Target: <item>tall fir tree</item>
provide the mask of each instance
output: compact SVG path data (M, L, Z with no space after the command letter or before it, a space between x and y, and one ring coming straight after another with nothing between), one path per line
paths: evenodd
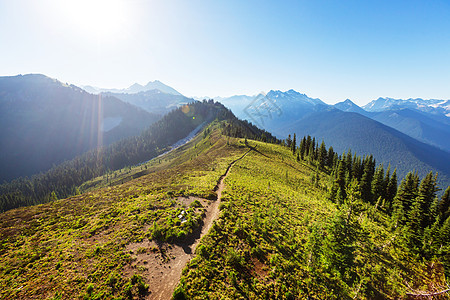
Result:
M416 172L409 172L403 180L402 180L397 192L396 197L402 205L405 213L408 213L412 208L413 203L418 194L418 190L419 178Z
M305 148L305 156L309 156L311 154L309 153L312 141L311 137L309 134L306 139Z
M327 163L326 163L328 167L332 168L333 166L334 150L332 146L330 146L328 150L327 157Z
M397 173L395 168L394 171L391 176L388 183L387 182L386 193L385 206L386 210L390 213L392 212L394 199L397 193L397 183L398 185L397 178Z
M304 159L306 143L306 139L307 138L303 137L300 143L299 149L300 151L300 158L303 160Z
M287 139L286 140L286 145L289 149L290 147L291 149L292 143L291 135L289 134Z
M297 148L296 147L297 143L296 139L296 135L294 132L292 144L292 150L294 156Z
M319 166L322 170L326 164L327 160L327 152L325 144L323 139L319 149L318 160Z
M373 178L371 186L371 191L374 201L378 201L380 199L384 199L384 170L383 165L379 165L376 169Z
M436 217L433 213L432 209L432 205L435 200L437 191L436 182L437 177L433 176L433 172L429 172L425 177L420 184L416 201L420 203L422 216L422 221L421 225L423 229L433 224Z
M450 186L448 186L443 195L438 205L438 213L440 217L442 224L450 215Z
M364 167L360 185L361 185L361 189L362 199L367 202L373 203L374 201L372 198L372 192L371 188L374 172L375 162L372 155L368 156L366 156L363 161L363 163ZM376 198L375 201L377 200Z

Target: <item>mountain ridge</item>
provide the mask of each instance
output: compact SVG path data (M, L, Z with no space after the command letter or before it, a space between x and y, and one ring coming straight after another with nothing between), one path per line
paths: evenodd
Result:
M113 93L136 94L134 93L144 92L152 90L158 90L165 93L181 96L183 95L177 91L173 88L165 84L158 80L153 80L155 81L150 81L144 86L137 83L133 84L127 88L120 89L116 88L112 88L110 89L106 88L102 88L86 85L81 87L87 91L94 94L105 93L109 93L107 92Z

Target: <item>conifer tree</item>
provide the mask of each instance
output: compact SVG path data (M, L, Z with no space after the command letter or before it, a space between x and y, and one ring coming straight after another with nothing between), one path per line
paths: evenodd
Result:
M291 135L289 134L287 139L286 141L286 145L289 149L290 147L291 149L292 143Z
M372 182L371 189L373 200L381 198L382 200L384 197L384 169L382 165L380 165L376 168L375 173Z
M346 172L348 175L349 183L352 178L352 154L350 149L349 149L347 154L345 158L345 162Z
M328 150L327 159L327 164L331 169L333 166L334 150L332 146L330 146Z
M319 167L323 169L326 164L327 158L327 152L326 147L324 141L322 141L322 142L319 149L318 159Z
M418 187L419 179L417 173L409 172L403 180L402 180L397 192L396 197L395 197L402 206L404 213L408 213L412 208L413 203L418 194Z
M303 137L300 143L300 157L303 161L305 153L306 142L306 139L307 138Z
M438 213L440 217L442 222L446 222L445 221L450 215L450 185L445 191L438 205Z
M345 168L344 163L343 161L339 161L338 166L335 177L335 184L337 187L337 202L340 203L344 200L346 196L345 192L346 188L345 175Z
M374 168L375 162L372 155L368 156L366 156L363 161L364 169L363 174L361 180L361 189L362 199L367 202L373 202L371 189L372 181L374 173ZM375 201L377 200L376 198Z
M386 209L388 212L392 212L393 204L397 191L397 176L396 169L394 169L394 171L391 176L387 185L386 190L386 194L385 205Z
M305 155L308 156L310 155L310 151L309 153L311 145L312 142L311 137L309 134L306 139L305 148Z
M292 144L292 149L293 155L295 155L296 149L296 134L294 133Z
M361 178L363 174L363 168L361 158L360 156L356 156L356 153L353 158L352 169L352 178L356 178L359 181L361 181Z
M429 226L433 223L436 216L433 215L431 210L432 204L435 199L437 190L436 185L436 177L433 177L433 173L429 172L422 181L419 188L418 193L416 200L421 206L420 208L422 221L421 225L422 229Z
M420 201L415 201L411 210L409 211L408 216L407 226L408 228L407 235L408 247L412 250L417 253L422 249L422 237L423 229L422 225L423 221L423 215L422 206Z

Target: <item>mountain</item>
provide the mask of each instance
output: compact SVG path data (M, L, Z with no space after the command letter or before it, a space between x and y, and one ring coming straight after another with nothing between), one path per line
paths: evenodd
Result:
M368 114L367 113L366 111L351 101L350 99L346 99L345 101L341 102L335 104L334 107L342 111L349 112L353 112L358 113L364 115Z
M414 138L425 143L438 147L450 153L450 124L446 124L442 118L436 118L436 115L414 109L404 108L399 109L392 109L379 112L370 113L366 114L373 119L388 126L389 126Z
M215 100L221 103L231 110L238 118L245 119L246 115L244 110L255 98L257 96L237 95L233 95L235 96L227 97L214 97L214 101Z
M27 176L47 170L54 165L94 148L111 143L125 137L138 134L152 123L160 119L159 115L150 113L110 96L93 95L73 85L67 85L43 75L34 74L9 77L0 77L0 125L2 129L0 133L0 162L1 168L0 181L9 180L21 176Z
M88 182L97 176L106 175L106 183L111 185L113 178L110 172L114 172L114 178L116 178L116 170L129 166L140 165L153 158L171 151L176 147L181 146L189 140L210 123L216 120L227 120L227 124L220 130L224 134L235 137L262 138L266 141L277 141L273 136L244 121L239 120L221 104L211 101L194 102L182 107L173 110L147 129L142 131L140 135L128 137L107 146L89 151L61 164L56 165L49 170L32 176L28 178L20 178L8 183L0 184L0 212L10 209L33 204L45 203L54 198L64 198L89 189L96 183ZM141 175L147 172L141 169Z
M414 168L419 171L422 177L429 170L440 170L442 174L440 183L447 184L450 179L450 153L441 150L449 151L449 140L450 126L445 123L446 116L413 109L392 109L384 111L366 111L349 100L330 106L317 99L312 99L303 94L291 90L286 92L276 91L271 91L266 95L260 95L251 99L247 98L246 106L242 108L245 99L241 96L236 98L235 105L229 105L236 114L281 138L285 138L289 135L295 133L299 136L310 135L323 139L341 153L349 148L362 155L372 153L378 161L386 165L390 162L398 167L401 175ZM381 108L381 101L372 107L376 109ZM224 98L223 103L234 103ZM432 106L443 102L436 100ZM416 103L424 103L422 100Z
M430 113L436 115L445 116L450 118L450 100L438 100L434 99L426 100L420 98L403 100L402 99L384 98L379 98L373 101L362 107L367 111L372 112L376 112L395 109L408 108Z
M6 211L0 214L0 299L223 299L385 299L415 298L410 294L436 293L446 289L446 276L450 268L448 229L450 220L447 214L448 198L442 198L444 205L436 212L430 205L434 199L433 176L424 177L419 187L391 192L385 201L371 201L365 194L392 190L382 185L389 180L388 186L397 186L397 181L377 171L370 161L365 161L362 174L332 153L320 157L330 162L320 167L321 160L314 158L313 152L303 160L294 155L292 149L283 144L261 142L266 134L236 119L215 103L192 104L199 110L213 112L216 107L219 117L207 124L191 142L144 163L99 176L88 182L92 188L88 192L38 205ZM253 138L237 138L229 133L249 134L254 130ZM154 135L166 136L165 128L155 127ZM187 115L181 121L194 125L195 120ZM185 113L180 109L174 111L170 117L178 117ZM439 214L443 222L427 223ZM410 209L411 193L419 195ZM393 212L391 206L394 196L396 200Z
M132 104L145 110L149 112L163 115L167 113L171 110L180 106L191 102L196 100L185 97L180 94L176 95L176 94L165 93L157 89L153 89L134 93L120 93L104 92L101 94L115 97L125 102Z
M383 163L386 168L389 163L396 167L400 176L405 176L408 171L415 169L422 177L431 170L439 173L441 187L450 185L450 153L416 140L392 128L357 113L341 111L331 107L324 111L314 113L300 120L291 123L279 131L284 136L295 133L299 136L309 135L317 137L319 144L322 139L329 145L333 146L334 150L341 153L350 149L360 155L372 154L378 163Z
M90 93L96 94L103 93L121 93L132 94L154 90L158 90L164 93L175 95L182 96L179 92L172 88L157 80L148 82L145 86L135 83L129 87L124 89L112 89L100 88L87 85L81 87Z
M259 127L279 135L278 129L282 128L291 122L302 118L311 113L325 109L328 105L319 99L312 98L291 89L285 92L277 90L272 90L265 94L260 94L254 97L246 96L236 96L220 100L224 105L228 105L233 112L237 116L251 122Z
M372 111L367 111L361 108L349 100L335 104L334 107L346 112L355 112L370 118L395 129L420 141L437 147L450 152L450 119L444 114L439 114L433 113L433 110L423 109L425 106L438 107L443 103L439 100L435 101L410 101L388 100L381 98L364 107ZM418 110L418 105L423 108Z

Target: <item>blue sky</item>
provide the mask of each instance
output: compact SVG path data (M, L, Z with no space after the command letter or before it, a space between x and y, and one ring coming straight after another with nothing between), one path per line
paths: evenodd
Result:
M287 90L291 88L329 103L335 103L349 98L361 106L379 97L408 98L412 97L450 99L450 1L219 1L69 0L65 1L55 0L0 0L0 76L33 73L41 73L72 84L122 88L137 82L141 84L158 79L188 96L228 96L236 94L252 95L272 89Z

